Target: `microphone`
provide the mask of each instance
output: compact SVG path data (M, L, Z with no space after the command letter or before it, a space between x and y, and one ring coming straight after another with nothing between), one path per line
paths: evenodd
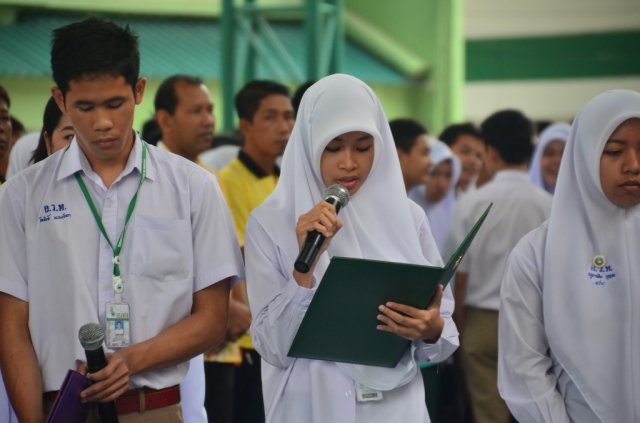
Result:
M80 328L79 333L79 341L84 349L89 372L94 373L104 368L107 364L106 358L102 346L104 339L104 331L101 325L94 323L87 323ZM102 423L118 423L117 411L115 401L107 403L97 403L99 417Z
M315 230L308 233L304 244L295 262L294 269L301 273L308 273L315 260L320 248L326 238L318 231ZM349 203L349 193L346 188L339 184L335 184L324 190L324 200L334 206L337 213Z

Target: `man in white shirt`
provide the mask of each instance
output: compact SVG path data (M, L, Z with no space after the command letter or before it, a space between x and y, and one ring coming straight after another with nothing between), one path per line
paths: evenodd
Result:
M203 163L198 160L199 155L210 148L213 140L215 126L214 105L208 89L200 78L188 75L175 75L163 81L159 87L154 100L156 119L162 133L162 140L158 143L159 147L184 157L200 165Z
M453 152L458 158L461 164L461 173L456 188L456 195L461 196L466 193L474 191L483 167L484 157L484 144L482 136L476 127L470 123L462 123L460 124L453 124L444 129L438 138L449 146Z
M476 422L506 423L510 422L510 413L497 391L497 330L501 280L508 255L520 238L546 220L550 214L551 197L547 192L529 182L527 171L527 165L533 149L532 140L532 123L521 113L514 110L504 110L493 114L482 123L482 132L487 148L487 164L495 174L494 179L481 188L462 197L457 207L452 228L451 245L458 245L488 204L495 204L458 269L454 288L455 306L454 319L461 334L461 351L462 365L470 395L473 412Z
M214 106L209 91L200 78L187 75L175 75L163 81L159 87L154 100L157 121L162 133L162 140L157 143L158 148L180 155L206 169L212 171L198 156L211 146L215 127ZM181 387L184 394L182 403L185 423L207 422L207 412L204 408L205 404L205 373L203 356L198 356L191 360L189 372ZM235 299L230 298L228 337L238 338L250 328L251 316L248 307ZM208 383L220 385L218 389L224 389L227 378L221 377ZM214 410L208 409L212 420L217 420ZM228 372L233 372L236 365L228 363ZM233 383L225 387L229 391L233 391Z
M115 401L118 412L127 421L182 421L178 387L187 371L188 359L220 343L226 331L229 288L234 277L243 277L242 261L228 210L214 178L194 164L145 144L132 129L134 107L142 101L146 80L139 77L139 53L135 34L108 21L92 18L54 30L51 59L54 80L53 97L74 125L76 136L70 146L12 178L0 192L0 238L6 241L0 247L0 363L10 399L21 422L42 421L68 370L84 360L84 352L77 338L79 327L93 321L106 328L107 366L87 376L95 383L80 393L81 401L102 403ZM109 334L113 319L124 320L124 345L116 346Z
M389 122L390 128L392 133L400 163L402 173L406 191L418 185L427 183L429 171L431 166L429 138L428 137L427 129L417 121L410 119L399 118Z
M10 153L8 166L6 176L7 180L24 169L28 167L31 162L32 157L38 145L40 134L39 132L32 132L23 136L16 141Z

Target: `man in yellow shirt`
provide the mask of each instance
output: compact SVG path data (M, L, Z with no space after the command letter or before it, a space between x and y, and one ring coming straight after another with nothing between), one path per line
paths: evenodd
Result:
M279 176L279 169L276 164L278 157L282 155L294 125L295 117L287 86L271 81L258 80L247 83L238 93L235 99L236 110L239 118L239 127L244 139L244 145L236 158L220 171L219 176L224 195L231 210L240 246L244 245L245 228L250 212L263 202L275 187ZM264 412L260 374L260 358L252 345L250 336L247 334L238 342L243 351L243 361L236 373L233 423L264 422ZM243 282L234 287L233 297L247 303L245 287Z

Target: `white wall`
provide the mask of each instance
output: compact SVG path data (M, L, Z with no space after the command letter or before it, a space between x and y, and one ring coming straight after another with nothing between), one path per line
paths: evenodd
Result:
M640 0L466 0L464 7L464 25L466 39L498 38L524 36L587 33L617 30L640 29Z
M469 40L522 37L593 33L608 31L640 30L640 0L466 0L464 15L465 38ZM464 95L464 117L478 123L494 111L508 107L520 109L532 119L549 119L568 120L591 98L601 92L609 89L622 88L640 91L640 76L624 78L569 79L518 81L473 82L465 84Z
M538 81L494 82L470 83L466 84L464 92L465 100L465 119L478 123L495 111L507 108L518 108L526 115L532 119L559 120L570 122L574 115L594 96L604 91L612 89L630 89L640 92L640 78L636 78L547 80Z

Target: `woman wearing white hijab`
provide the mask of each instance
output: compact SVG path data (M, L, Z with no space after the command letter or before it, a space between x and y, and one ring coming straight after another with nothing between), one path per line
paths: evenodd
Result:
M562 122L553 124L546 128L540 135L539 141L536 147L529 169L529 180L553 195L556 183L561 159L571 128L569 124Z
M441 255L448 256L448 252L444 250L453 217L453 212L456 200L455 189L461 173L461 165L459 160L445 143L433 137L429 137L429 143L432 166L430 172L430 183L426 185L421 185L410 190L409 197L423 208L428 218L431 230Z
M603 93L591 100L576 117L564 152L550 220L523 238L513 251L502 283L499 337L499 390L515 417L521 422L640 422L640 316L636 308L640 301L640 262L637 257L640 244L640 94L632 91L615 90Z
M450 289L439 289L426 311L387 303L380 311L378 328L415 341L395 369L287 357L288 350L315 291L333 255L422 264L438 265L442 263L423 211L407 198L395 147L386 118L377 98L370 88L356 78L339 74L324 78L313 85L304 95L293 132L284 154L279 182L271 196L251 214L248 224L245 247L249 301L253 317L251 331L255 345L263 360L262 375L267 422L325 422L340 423L401 421L406 422L428 422L424 390L416 359L441 362L458 347L457 331L451 319L453 300ZM320 255L309 274L294 272L294 262L307 233L315 229L327 236ZM349 190L352 199L337 219L334 208L322 200L325 187L338 183ZM382 400L365 402L357 401L359 386L382 392ZM404 312L404 318L393 310Z

